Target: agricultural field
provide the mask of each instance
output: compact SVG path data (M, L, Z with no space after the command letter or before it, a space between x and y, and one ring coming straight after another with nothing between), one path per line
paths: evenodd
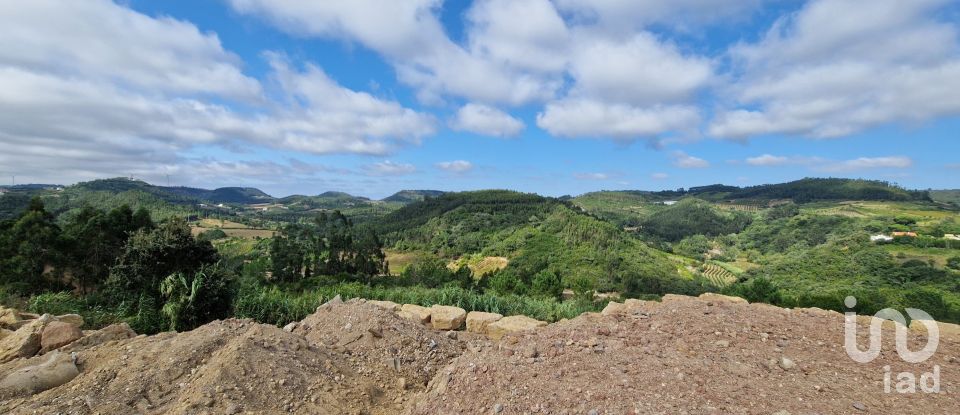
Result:
M737 276L725 267L713 262L709 262L704 264L701 271L702 275L715 285L722 288L731 285L737 281Z
M932 260L936 267L940 268L944 268L948 259L952 257L960 256L960 250L943 248L935 248L931 247L923 248L908 245L892 244L886 244L882 247L892 255L901 264L911 260L920 260L928 263Z
M389 270L391 274L398 275L402 273L409 265L413 263L423 255L416 252L407 252L389 249L383 249L384 253L386 256L386 260L389 266Z

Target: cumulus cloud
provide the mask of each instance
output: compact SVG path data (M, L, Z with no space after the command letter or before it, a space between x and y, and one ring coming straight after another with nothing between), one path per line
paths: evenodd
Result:
M223 49L215 34L201 32L192 24L170 18L152 18L107 0L83 2L42 0L0 6L0 141L5 149L0 154L0 171L48 178L51 168L63 174L60 179L83 180L144 170L160 172L179 162L189 163L181 154L197 145L262 146L320 154L337 153L384 154L405 143L415 143L436 130L434 117L402 107L396 103L342 87L313 64L297 69L276 54L267 55L278 90L266 92L260 82L243 74L238 57ZM268 96L289 96L289 101L273 101ZM247 108L241 113L236 110L237 105Z
M714 0L555 0L561 10L574 14L577 19L590 21L607 30L614 31L628 31L652 24L662 24L683 29L695 24L700 25L748 15L761 4L762 0L746 0L718 2Z
M692 156L682 151L676 151L672 153L673 164L677 167L689 169L690 168L705 168L710 166L710 163L704 159Z
M892 168L897 169L910 168L913 164L912 158L901 156L890 156L888 157L864 157L838 162L827 163L817 168L818 170L828 172L845 172L869 169Z
M368 175L379 176L392 176L412 174L417 170L413 164L401 163L397 163L386 159L385 161L374 163L367 166L364 169Z
M591 172L589 173L575 173L574 177L579 180L592 180L594 181L607 180L611 178L611 175L607 173L595 172Z
M465 160L456 160L452 161L446 161L437 163L436 167L442 170L452 173L464 173L469 171L473 169L474 165L470 162Z
M960 95L952 92L960 88L960 49L957 26L940 18L938 13L948 0L926 0L907 2L892 0L872 1L867 8L862 2L846 0L815 0L808 3L798 12L780 18L758 43L736 45L730 52L736 71L731 97L738 105L720 112L709 126L709 134L723 138L742 139L765 134L791 134L819 138L840 137L889 122L918 122L945 115L960 113ZM844 19L837 16L857 16Z
M695 107L683 105L668 106L638 107L625 104L612 104L596 100L573 99L547 103L545 110L537 115L537 126L556 136L574 138L580 137L599 138L611 138L623 140L634 140L639 138L654 137L669 131L695 128L701 118Z
M757 166L774 166L783 165L789 163L790 159L788 157L780 156L776 156L769 154L765 154L760 156L748 158L746 159L746 163L750 165Z
M514 137L524 130L524 123L518 119L498 109L485 105L473 103L469 103L460 108L455 116L450 122L451 128L461 131L466 131L478 134L499 137Z
M664 180L670 178L669 174L661 172L657 172L659 173L655 173L651 174L651 178L655 180Z

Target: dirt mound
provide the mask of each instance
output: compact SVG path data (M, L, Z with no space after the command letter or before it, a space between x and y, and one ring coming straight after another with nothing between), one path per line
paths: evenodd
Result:
M842 315L818 310L787 310L759 304L734 303L717 296L701 299L668 296L663 303L632 301L605 310L523 333L509 334L497 342L472 333L435 331L420 323L398 317L395 311L362 300L327 304L306 319L282 329L245 320L216 321L189 332L123 338L97 343L76 342L52 355L18 359L0 365L0 380L53 360L76 368L80 373L64 384L31 396L0 399L0 414L282 414L457 414L461 413L694 414L783 414L868 413L953 414L960 405L960 341L955 333L941 336L938 352L928 361L914 365L902 362L896 353L892 326L885 329L882 355L870 364L855 363L844 352ZM921 374L939 366L940 395L884 393L884 377L889 364L895 386L899 372ZM916 330L911 336L910 350L918 350L927 342ZM865 347L867 330L860 328L861 344Z
M884 353L869 365L856 363L844 353L843 315L816 310L788 310L760 304L736 304L717 299L672 298L663 303L647 302L612 316L589 314L530 333L509 335L494 348L468 351L432 380L428 391L410 411L414 414L478 413L674 414L825 414L866 413L949 414L960 408L960 345L955 338L941 338L938 353L922 364L904 364L896 354L892 329L885 332ZM891 365L894 386L900 371L927 372L940 365L940 395L884 393L884 365ZM926 342L914 335L911 350L919 350ZM860 342L864 349L868 341L863 335Z

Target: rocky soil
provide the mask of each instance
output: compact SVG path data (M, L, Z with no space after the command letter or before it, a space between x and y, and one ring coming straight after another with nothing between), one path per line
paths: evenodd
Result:
M541 327L539 322L525 324L494 341L485 333L436 330L418 314L402 312L399 304L361 301L331 302L304 320L282 329L245 320L216 321L189 332L127 338L114 331L83 332L84 337L62 346L57 336L46 354L15 358L0 365L0 387L25 377L39 378L54 370L71 377L66 383L41 390L15 390L0 398L0 413L21 414L496 414L956 414L960 406L960 339L955 326L943 325L938 352L925 363L905 364L895 352L893 328L885 327L883 354L869 365L853 362L843 350L843 315L814 309L790 310L759 304L747 304L716 296L700 298L667 296L662 303L633 301L609 306L606 311ZM884 392L884 366L890 365L893 376L906 370L919 375L940 366L940 394ZM911 348L916 351L927 341L923 332L911 331ZM861 327L861 345L866 348L866 329Z

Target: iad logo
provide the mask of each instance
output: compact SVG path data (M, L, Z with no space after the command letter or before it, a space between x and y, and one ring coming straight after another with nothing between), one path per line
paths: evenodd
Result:
M884 320L896 321L895 328L896 349L900 358L909 363L921 363L933 356L939 346L939 327L929 314L921 310L910 308L905 309L910 318L920 322L926 327L928 338L926 345L919 351L911 351L907 345L908 335L907 322L903 314L894 309L887 308L877 312L871 319L870 328L869 344L866 351L860 350L857 340L857 314L851 311L845 312L845 349L849 357L859 363L869 363L878 357L881 351L882 327ZM935 365L932 372L922 373L920 377L919 386L924 393L940 393L940 366ZM917 378L912 372L902 372L897 375L896 392L901 393L915 393L918 385ZM884 366L884 382L885 392L890 393L891 389L891 375L890 366ZM845 304L848 309L853 309L857 303L856 297L851 296L845 298Z

